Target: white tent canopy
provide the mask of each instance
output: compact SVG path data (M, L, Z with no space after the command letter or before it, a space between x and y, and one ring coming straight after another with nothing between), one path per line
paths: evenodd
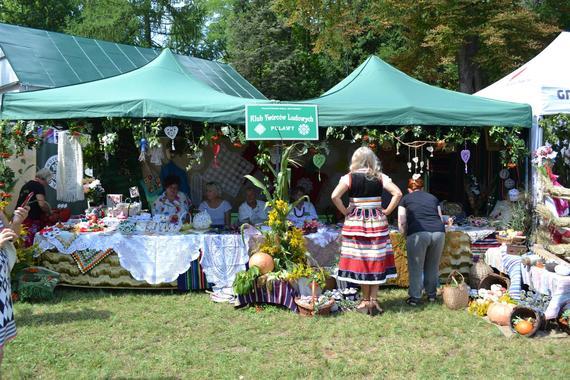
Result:
M518 69L495 83L476 93L476 95L493 99L530 104L535 116L562 113L570 113L570 32L562 32L556 39L534 58Z
M563 113L570 113L570 32L562 32L557 38L540 53L524 65L505 77L484 89L476 93L476 95L492 99L531 104L533 112L533 124L530 145L533 151L542 144L542 131L538 126L538 120L539 116Z

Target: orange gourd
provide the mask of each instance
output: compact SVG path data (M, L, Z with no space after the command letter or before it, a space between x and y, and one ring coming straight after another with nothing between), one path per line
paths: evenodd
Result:
M526 320L522 320L518 322L517 322L515 326L515 330L520 334L522 335L526 335L530 333L533 329L533 327L534 327L532 323Z
M255 252L250 258L249 263L249 267L256 266L260 269L261 274L265 274L273 271L274 267L274 262L272 257L268 254L261 252Z
M498 303L494 303L489 306L488 312L487 310L487 315L490 321L499 325L504 326L508 326L510 323L510 318L513 308L514 310L515 305Z

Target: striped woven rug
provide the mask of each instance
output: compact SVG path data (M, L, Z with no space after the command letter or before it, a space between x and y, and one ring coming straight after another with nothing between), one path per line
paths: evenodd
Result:
M297 312L297 306L294 300L296 295L295 291L287 281L275 281L271 290L269 290L265 287L256 287L252 293L245 295L239 295L235 307L239 308L250 305L257 304L271 304L283 306L294 312Z

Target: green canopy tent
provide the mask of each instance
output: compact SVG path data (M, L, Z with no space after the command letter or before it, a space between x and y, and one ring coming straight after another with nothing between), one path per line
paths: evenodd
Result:
M178 61L170 50L166 49L156 58L144 66L132 71L116 76L90 82L44 90L3 94L0 112L0 119L13 120L67 119L113 117L124 117L141 118L162 117L235 124L243 124L245 120L245 104L268 103L267 99L244 98L225 94L214 89L193 77Z
M491 100L476 96L443 89L423 83L394 68L376 56L370 56L367 60L342 81L318 98L300 101L294 103L318 105L319 125L324 127L333 126L419 125L462 126L513 126L530 127L532 114L530 105Z

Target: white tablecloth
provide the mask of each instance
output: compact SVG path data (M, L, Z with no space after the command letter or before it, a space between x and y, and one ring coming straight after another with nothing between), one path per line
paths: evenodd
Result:
M154 235L134 235L128 236L117 233L87 233L75 234L63 232L57 236L36 234L35 241L42 252L55 249L63 254L71 254L77 251L91 249L102 251L112 249L117 253L122 267L129 271L135 279L154 284L169 282L176 280L178 276L188 270L192 261L197 259L202 251L202 266L209 282L214 283L218 281L225 283L232 283L239 264L243 268L248 258L247 238L244 244L240 235L194 234Z
M496 231L494 228L486 227L469 227L467 226L463 227L453 226L447 229L449 231L458 231L462 232L466 234L470 237L471 243L473 243L477 241L485 238L490 235Z
M520 256L506 255L506 248L504 245L500 247L488 249L485 258L486 263L502 272L508 273L511 278L511 287L515 276L522 276L522 282L538 293L551 296L551 300L545 311L545 317L548 319L556 318L559 310L563 303L570 300L570 276L563 276L550 272L543 268L539 268L535 266L528 267L520 263ZM519 268L514 268L516 264Z
M551 300L545 312L546 319L553 319L557 317L559 310L563 303L570 300L570 276L563 276L550 272L543 268L539 268L535 266L530 267L522 266L522 272L523 282L529 285L529 287L539 293L549 295Z

